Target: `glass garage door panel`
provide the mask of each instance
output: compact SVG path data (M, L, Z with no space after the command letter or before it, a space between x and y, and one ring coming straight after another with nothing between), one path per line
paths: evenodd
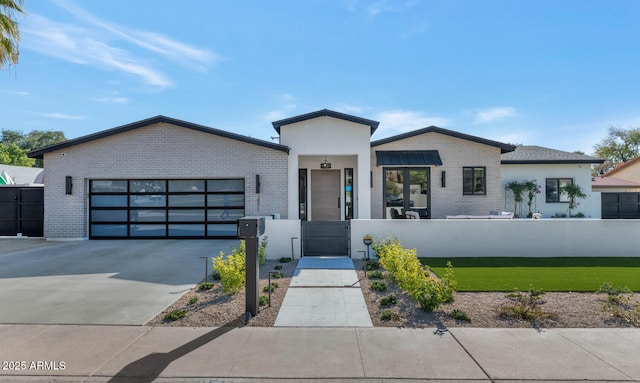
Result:
M188 179L172 180L164 179L120 180L90 180L89 193L89 237L95 238L237 238L237 220L245 215L244 179Z

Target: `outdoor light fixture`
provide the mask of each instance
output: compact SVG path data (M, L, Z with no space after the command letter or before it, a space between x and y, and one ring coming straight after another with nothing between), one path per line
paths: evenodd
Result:
M72 194L72 177L70 176L66 176L65 179L65 193L69 195Z
M446 187L446 171L442 170L444 171L441 171L441 187Z
M259 194L260 192L260 177L257 173L256 175L256 194Z
M323 169L330 169L331 167L331 163L329 162L327 162L326 155L324 161L320 164L320 168Z

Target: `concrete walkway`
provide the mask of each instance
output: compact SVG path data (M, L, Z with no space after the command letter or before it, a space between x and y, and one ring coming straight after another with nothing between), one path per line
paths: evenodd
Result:
M275 322L275 327L373 327L362 293L352 260L345 257L304 257L299 261Z
M382 328L188 328L125 326L0 325L0 382L41 382L46 381L69 382L267 382L311 380L319 382L372 382L413 380L457 382L511 382L595 381L640 382L640 329L487 329L453 328L449 330Z

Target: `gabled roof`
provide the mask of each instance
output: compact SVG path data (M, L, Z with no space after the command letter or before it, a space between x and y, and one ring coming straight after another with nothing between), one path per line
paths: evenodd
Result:
M640 163L640 156L637 156L623 163L619 164L612 169L608 171L601 176L606 177L607 177L613 174L614 174L620 170L633 165L633 164Z
M292 117L272 122L274 128L280 135L280 127L286 125L292 124L307 120L326 116L370 126L372 136L379 124L379 122L334 111L326 109L321 110L317 111Z
M562 151L538 146L517 146L514 151L501 155L501 163L504 164L588 164L603 163L604 160L587 155Z
M416 136L427 133L437 133L461 139L483 144L500 148L502 153L506 153L514 150L515 146L466 134L432 126L426 128L420 129L406 133L378 140L371 142L371 147L373 147Z
M69 140L32 151L26 154L32 158L42 158L44 154L56 150L62 149L118 134L158 123L166 123L190 129L252 144L289 153L289 147L262 140L200 125L160 115L151 118L124 125L110 129Z

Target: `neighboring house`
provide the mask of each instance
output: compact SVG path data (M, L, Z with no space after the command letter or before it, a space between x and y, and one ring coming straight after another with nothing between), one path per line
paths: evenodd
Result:
M640 219L640 156L639 156L617 166L604 174L594 178L592 184L593 191L601 193L602 209L602 218L609 219Z
M281 140L277 144L162 116L158 116L71 140L30 152L29 157L44 158L47 183L45 190L45 236L52 238L235 238L237 234L236 219L246 215L260 215L302 222L304 242L314 237L324 242L328 235L348 236L348 226L333 227L319 226L320 232L304 231L315 223L331 222L344 223L352 219L391 219L412 210L421 218L444 218L448 215L486 215L492 210L504 210L505 168L521 170L515 178L569 178L583 184L582 168L589 170L589 163L597 160L587 156L580 161L558 165L563 171L548 172L558 164L541 163L505 165L505 156L518 148L511 145L436 127L430 127L372 142L371 137L380 123L375 121L325 109L273 122L273 126ZM560 201L550 215L566 208ZM545 170L533 171L536 166Z
M40 168L0 164L0 184L11 185L40 185L44 184L44 169Z
M568 215L569 198L559 189L566 184L578 184L587 197L577 201L579 204L572 214L582 213L586 218L600 218L600 206L599 195L592 195L591 184L591 164L601 164L604 160L585 155L561 151L538 146L517 146L514 151L501 155L501 172L503 196L503 210L514 210L513 194L505 187L509 182L514 181L522 182L535 180L536 184L540 186L540 194L536 195L532 208L532 212L539 212L545 217ZM521 210L516 212L520 217L526 217L528 213L526 198Z

